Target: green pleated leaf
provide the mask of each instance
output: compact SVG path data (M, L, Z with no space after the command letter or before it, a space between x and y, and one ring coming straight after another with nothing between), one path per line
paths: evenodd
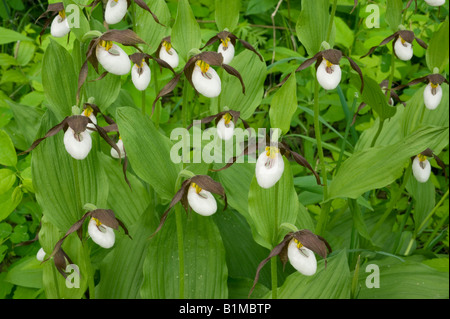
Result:
M222 81L222 91L219 97L222 109L226 106L230 109L241 112L241 118L245 120L251 116L260 104L262 100L264 92L264 83L266 76L266 64L260 60L256 54L248 50L245 50L234 58L230 64L234 68L241 74L245 87L245 94L242 93L242 87L240 81L235 77L223 72Z
M44 113L42 109L20 104L13 101L6 101L10 107L14 115L14 119L15 119L20 130L20 131L30 146L35 139L37 132L39 128L41 119Z
M227 269L225 257L225 251L219 231L212 218L201 216L193 212L187 218L183 211L182 216L183 224L185 284L184 297L188 299L222 299L228 297L227 280ZM142 298L149 298L168 299L179 298L179 271L178 250L175 219L175 212L171 212L160 232L152 239L148 248L148 252L143 265L144 279L141 291ZM220 214L224 212L216 212Z
M297 91L296 78L294 74L291 74L290 78L286 82L274 95L271 102L269 113L270 119L270 123L272 128L281 128L282 134L286 134L290 128L291 119L293 115L297 109Z
M2 168L1 170L0 168L0 195L4 193L10 189L14 184L17 178L15 174L12 170Z
M239 13L241 4L241 0L226 0L228 1L220 0L215 0L215 19L218 31L223 31L226 27L232 33L239 21Z
M280 229L280 225L284 223L295 224L297 218L298 208L298 199L294 188L289 161L284 158L285 168L282 177L275 185L268 189L261 188L257 182L256 177L253 178L248 195L248 211L255 229L261 238L262 242L255 238L259 244L269 249L271 249L279 243L280 243L287 232L285 229Z
M396 114L396 108L388 105L385 94L381 89L378 83L370 77L364 76L364 89L362 95L362 101L372 108L378 115L381 119L385 119L390 118ZM353 74L351 77L351 81L352 85L356 88L360 88L361 81L358 75Z
M191 49L198 49L201 44L201 35L200 28L196 20L188 0L179 0L176 18L172 29L171 40L174 47L178 52L178 53L186 62L188 59L188 54Z
M305 276L298 272L296 272L288 276L284 284L278 288L278 298L283 299L346 299L350 298L351 282L350 272L348 266L347 256L345 250L336 255L329 258L326 269L324 266L324 260L318 261L317 272L312 276ZM270 299L271 292L264 297Z
M419 129L399 142L391 145L372 148L355 153L344 162L332 182L329 189L329 198L343 197L356 198L367 191L380 188L389 185L401 176L404 167L412 156L417 155L428 147L432 149L443 140L448 140L448 128L427 126Z
M41 264L41 262L36 259L36 256L28 256L18 261L9 269L5 278L5 281L19 286L34 288L42 288L42 281L43 267Z
M1 165L10 166L15 166L17 163L17 157L14 145L11 139L7 133L3 130L0 130L0 151L1 149L0 158L0 163Z
M320 51L321 43L326 40L329 22L329 0L317 0L313 1L304 1L302 4L302 9L298 17L296 25L296 33L299 40L306 49L309 56L313 56ZM333 47L334 41L335 27L333 26L329 41L330 46Z
M131 185L131 190L129 187L124 178L122 167L118 160L104 154L98 154L107 177L109 186L109 193L107 203L114 211L116 216L120 219L127 225L133 225L140 217L150 203L150 194L140 180L130 172L127 172L127 177Z
M181 164L174 164L171 160L170 153L172 144L170 140L159 132L149 118L143 116L139 110L129 107L122 107L117 109L117 114L116 118L119 129L129 160L130 164L137 175L152 186L159 195L167 199L171 199L175 192L175 184L178 174L181 169Z
M379 288L370 288L370 283L373 282L371 275L375 275L374 271L367 270L367 272L363 271L367 265L362 265L359 277L359 283L361 288L358 295L359 299L449 299L449 272L441 272L424 264L412 261L391 263L382 260L372 262L379 267ZM369 287L366 285L369 281Z
M447 127L449 127L449 89L448 85L444 84L441 85L443 93L441 102L437 108L433 110L427 109L424 104L423 92L425 88L426 84L417 84L417 90L409 100L407 106L404 111L400 129L402 136L407 136L416 130L419 126L428 125ZM448 144L448 139L440 141L439 146L432 149L437 154L439 154L440 150Z
M45 92L45 96L49 103L49 108L57 118L58 121L62 121L64 117L71 115L72 106L76 104L77 80L78 76L74 68L74 64L71 56L63 47L53 40L51 39L49 44L44 54L42 68L42 84Z
M448 63L449 57L449 21L448 16L445 21L440 24L440 26L429 41L428 48L426 51L426 62L429 69L431 72L436 66L439 70L439 73L443 71Z
M7 218L15 209L20 203L21 202L23 197L23 193L20 187L18 186L14 188L11 188L7 191L2 194L0 194L0 221L1 221Z
M1 27L0 28L0 45L13 42L20 41L33 41L32 39L24 35L13 30Z
M132 240L127 236L118 239L113 250L102 262L100 268L101 278L99 283L96 287L96 298L103 299L140 299L140 290L143 280L143 265L146 255L148 246L150 242L148 238L157 224L157 220L155 218L153 227L149 227L146 223L140 221L134 225L129 229Z
M386 16L385 18L387 23L392 31L395 32L398 30L398 26L402 23L402 13L403 5L402 0L387 0L386 3Z
M137 22L134 27L135 31L149 46L145 51L152 55L156 50L161 42L163 38L169 35L167 29L156 22L150 13L137 7L136 12L136 20ZM170 22L170 12L168 6L164 0L145 0L150 9L158 18L162 24L168 26Z
M414 200L414 207L413 212L415 228L419 233L421 231L420 227L427 216L435 206L435 198L436 194L435 187L430 178L426 183L422 183L418 182L414 176L410 176L407 183L406 188L408 192Z
M37 200L45 213L49 221L62 231L67 231L84 213L83 209L84 204L89 203L93 204L100 208L105 208L108 191L108 185L106 176L100 164L97 152L99 145L98 133L92 133L93 145L89 155L83 160L75 160L66 152L63 141L63 131L56 135L46 139L37 146L32 152L32 178ZM49 116L48 111L44 116L38 135L43 136L47 130L55 125L56 121Z

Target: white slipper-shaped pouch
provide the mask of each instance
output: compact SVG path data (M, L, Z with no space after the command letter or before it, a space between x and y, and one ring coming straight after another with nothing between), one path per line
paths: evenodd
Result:
M274 147L266 147L266 152L261 153L258 158L256 163L255 174L258 184L263 188L269 188L276 184L281 177L283 173L284 169L284 163L283 158L278 149Z
M193 182L189 187L187 198L190 207L197 213L203 216L210 216L217 211L217 203L211 192L205 190L200 188Z
M230 119L225 118L225 116L221 118L217 124L217 133L219 138L223 140L228 140L232 138L234 133L234 122Z
M115 44L112 44L111 48L108 50L101 45L97 45L96 50L96 56L98 61L103 67L107 71L113 74L118 75L124 75L130 72L131 67L131 63L128 56L122 48Z
M119 139L119 140L116 144L120 151L120 158L124 158L125 156L125 152L123 143L122 139ZM118 159L119 157L119 153L118 155L117 151L113 148L112 147L110 152L112 157Z
M394 48L395 53L398 58L403 61L408 61L412 58L413 54L413 51L412 44L407 42L404 40L399 36L397 40L395 41Z
M431 6L441 6L445 4L445 0L425 0L426 3Z
M431 167L430 163L425 157L421 159L420 160L420 156L416 156L413 161L412 166L412 171L414 176L418 182L423 183L427 182L431 174Z
M131 70L131 75L132 81L135 87L140 91L144 91L148 86L150 82L151 78L151 71L147 63L143 62L141 67L137 66L139 65L134 64Z
M235 50L234 45L230 42L228 40L227 47L224 46L223 43L220 44L217 52L222 54L223 58L223 63L225 64L229 64L233 59L235 54Z
M56 38L64 37L66 35L70 32L70 27L68 21L68 20L65 16L64 20L59 14L57 15L56 15L51 24L51 26L50 31L52 36Z
M437 108L439 105L441 101L443 93L442 94L442 89L440 85L433 85L432 83L428 83L426 87L425 88L423 95L424 95L424 103L427 109L433 110Z
M87 157L92 147L92 139L90 134L87 129L77 135L72 128L68 127L64 135L64 143L66 150L74 159L81 160Z
M317 69L316 76L319 83L325 90L332 90L336 88L339 84L341 80L341 69L339 65L331 63L324 58Z
M100 223L97 219L91 218L88 225L88 233L94 242L100 246L106 249L110 248L114 245L115 241L115 234L113 229L105 225Z
M295 239L292 239L288 246L288 258L290 263L295 269L301 273L306 276L311 276L315 274L317 270L317 261L314 252L298 243Z
M221 89L221 82L220 78L217 73L214 69L208 66L206 69L196 64L193 71L192 76L192 82L196 90L205 97L212 98L219 96ZM200 65L202 65L202 61L198 61Z
M108 0L105 10L105 22L109 24L115 24L120 22L125 16L127 12L127 0Z
M43 248L41 247L38 252L37 251L36 258L37 260L42 262L43 261L44 261L46 254Z
M179 57L177 53L174 49L173 47L170 47L168 51L166 45L162 45L160 50L159 53L159 58L166 62L167 63L173 68L175 68L178 66L179 62Z

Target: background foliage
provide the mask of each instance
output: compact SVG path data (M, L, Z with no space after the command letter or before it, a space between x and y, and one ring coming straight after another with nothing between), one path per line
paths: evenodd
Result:
M279 90L272 89L303 61L317 52L329 28L331 45L353 58L363 70L367 90L360 96L358 78L343 58L341 83L336 90L319 92L319 105L325 161L329 182L329 216L322 234L333 247L326 270L322 259L315 277L304 277L287 264L284 272L280 262L277 268L278 298L448 298L449 250L448 216L449 208L447 176L431 158L433 172L427 184L418 183L411 175L409 158L429 147L448 165L449 88L443 83L444 96L437 110L423 112L423 85L410 86L402 91L400 97L408 106L398 104L395 109L374 103L362 109L354 125L350 125L353 114L360 102L376 100L378 84L390 75L392 45L380 47L371 56L360 59L369 49L394 32L400 22L429 45L428 51L415 44L412 61L395 61L394 82L403 84L432 72L435 66L448 79L448 2L439 10L419 0L417 10L412 6L402 15L406 1L377 1L380 9L380 28L370 29L365 25L367 1L361 1L351 15L352 0L338 0L333 26L328 26L332 1L282 1L274 17L275 30L271 18L278 0L215 1L211 0L146 0L151 9L168 28L156 24L150 15L133 4L122 22L113 27L119 29L131 28L150 45L143 50L152 55L162 38L172 33L173 45L185 62L190 48L198 48L225 27L257 48L265 60L264 64L254 54L239 47L231 65L242 74L247 91L243 96L238 79L221 72L223 94L211 100L177 86L173 94L163 99L159 120L141 115L142 96L134 87L129 76L109 75L98 82L86 82L83 99L94 97L102 111L116 119L130 159L128 174L133 191L124 182L120 164L110 157L108 144L95 137L93 150L85 161L73 161L62 147L62 132L42 143L32 154L16 156L51 127L69 115L76 102L77 78L87 48L86 31L104 30L101 5L92 11L89 21L83 14L80 28L67 37L55 39L46 32L40 44L38 37L42 24L34 21L47 7L44 1L11 0L0 3L0 69L0 298L177 298L179 289L175 214L171 213L160 234L149 240L174 192L176 179L181 166L168 161L171 129L182 126L182 94L189 94L191 118L198 119L218 112L226 106L239 111L252 127L280 127L289 145L320 170L313 120L313 67L297 73ZM286 170L276 187L268 190L259 189L254 176L254 163L237 164L212 176L223 184L228 198L229 207L209 218L191 214L183 217L185 250L185 298L247 298L257 266L288 231L279 226L283 222L314 231L323 205L323 190L303 167L285 160ZM51 261L42 264L34 257L41 246L48 252L82 213L79 208L85 203L113 209L129 228L132 240L119 231L114 249L106 250L92 244L90 239L82 243L73 234L64 245L66 251L92 282L82 276L81 289L68 289ZM144 96L147 115L158 91L172 76L169 71L158 72ZM272 297L270 266L265 266L252 298ZM369 263L380 266L380 289L368 289L366 267ZM197 174L207 174L208 165L196 164L187 167ZM381 118L386 121L374 146L370 145L377 132ZM279 210L278 225L273 224L272 210ZM87 4L84 0L64 0L66 4ZM28 245L19 245L38 235L40 239ZM88 79L99 77L91 69ZM135 50L123 47L129 55ZM79 203L73 193L80 193Z

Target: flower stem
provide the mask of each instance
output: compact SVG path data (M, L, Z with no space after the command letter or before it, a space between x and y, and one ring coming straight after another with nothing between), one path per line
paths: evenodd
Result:
M176 222L177 236L178 253L179 263L179 299L184 299L185 276L184 257L184 249L183 226L182 213L181 208L179 203L175 207ZM181 182L183 175L179 173L175 186L175 194L181 186Z
M326 39L326 43L327 41L329 44L332 28L334 21L335 14L337 6L337 0L334 0L329 22Z
M154 84L155 96L157 96L159 92L158 79L158 68L156 62L153 61L152 66L152 75L154 80L153 82ZM159 98L155 106L154 117L154 121L156 129L157 128L159 128L160 117L161 109L161 101Z
M271 269L272 287L272 299L276 299L278 298L277 293L277 288L278 290L277 283L277 261L276 257L272 257L271 260Z
M374 147L375 144L382 130L384 123L384 119L380 119L377 132L376 133L371 143L371 146L369 147Z
M178 250L179 264L179 297L180 299L184 299L185 276L184 259L183 225L182 216L181 217L182 212L180 208L181 208L179 204L177 204L175 208L176 221L177 235Z
M317 147L318 151L321 168L322 181L323 185L323 202L316 229L316 234L323 234L325 229L328 218L330 203L326 201L328 197L327 176L326 167L324 159L321 137L321 127L319 119L319 84L315 76L314 99L314 123L315 135L317 143Z
M145 90L141 92L141 102L142 114L145 115L146 113L146 97Z

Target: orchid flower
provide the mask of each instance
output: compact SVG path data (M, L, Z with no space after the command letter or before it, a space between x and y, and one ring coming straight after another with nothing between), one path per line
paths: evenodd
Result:
M390 99L388 105L394 107L395 103L395 101L399 103L402 103L406 108L406 103L400 99L396 92L395 93L394 88L391 88L390 95ZM385 93L386 97L388 93L389 80L383 80L380 84L380 85L381 90ZM366 106L366 102L362 102L358 107L353 117L353 119L351 125L354 125L355 122L359 112L362 109Z
M315 274L317 269L317 262L314 253L320 255L325 261L325 269L327 265L327 251L331 253L332 249L326 240L322 237L311 232L311 231L305 229L294 232L291 232L286 235L280 244L274 247L267 258L266 258L258 265L253 285L249 293L249 298L252 293L259 279L260 272L263 267L272 257L279 256L282 262L284 267L288 260L293 267L299 272L306 276L311 276Z
M429 161L428 162L428 157L433 157L444 172L446 179L447 175L445 169L446 165L439 157L435 155L431 149L427 148L427 149L419 154L413 158L412 167L412 171L414 176L418 182L423 183L427 182L431 174L431 165Z
M114 41L126 46L132 46L139 50L136 45L146 43L131 30L111 30L104 33L100 36L91 40L89 44L85 62L83 64L79 73L77 97L78 97L81 87L87 79L88 71L88 62L90 62L98 74L98 64L99 62L106 71L96 80L101 79L109 73L120 75L124 75L130 72L131 66L129 58L123 49L113 42Z
M236 123L240 117L240 111L229 110L223 111L218 113L214 115L208 116L200 120L200 123L202 124L211 123L214 119L216 123L217 133L219 138L223 140L229 140L233 136ZM245 128L248 129L249 127L248 123L242 119L241 120ZM194 125L192 124L186 129L188 130Z
M44 260L45 261L55 256L55 266L57 256L62 250L61 248L64 241L70 234L76 232L81 242L82 238L83 225L85 220L89 218L88 233L94 242L103 248L107 249L113 247L115 240L114 230L117 230L120 225L124 231L130 238L128 231L122 221L115 217L115 215L113 211L109 209L95 209L84 214L78 221L73 224L62 238L57 242L51 255ZM60 263L63 265L66 263L61 263L63 260L60 255ZM69 258L64 253L64 257ZM57 264L58 271L60 269Z
M229 31L225 30L218 33L210 39L207 42L201 49L201 50L210 45L220 40L220 44L217 52L223 54L223 63L228 64L231 62L235 55L235 51L236 41L239 40L245 48L257 54L261 61L264 62L263 57L257 52L255 48L245 41L236 37L236 36Z
M180 201L187 214L190 206L193 211L202 216L212 216L217 210L217 203L212 193L220 195L224 200L225 203L223 211L227 208L227 198L224 189L220 183L215 181L207 175L196 175L186 180L182 183L181 187L172 199L167 209L162 216L159 225L155 231L150 237L155 236L161 229L172 207Z
M223 68L228 73L236 77L241 81L242 91L245 95L245 86L239 71L228 65L223 63L223 57L220 53L212 52L203 52L193 56L189 59L184 67L182 72L179 73L161 89L153 103L152 114L154 109L155 105L159 98L168 94L174 90L183 72L194 89L203 96L211 98L216 97L221 93L221 81L216 71L210 66L218 66Z
M378 45L370 48L369 52L362 56L361 59L373 53L378 47L386 44L393 40L394 40L393 45L393 51L396 57L403 61L407 61L411 59L413 55L413 51L412 44L414 40L422 47L427 50L427 45L422 40L415 36L413 31L405 30L400 30L386 38Z
M294 161L303 166L312 172L316 178L317 185L321 185L320 177L311 166L304 157L290 149L286 143L282 142L270 142L265 144L265 151L260 153L257 160L255 170L255 176L260 187L265 188L269 188L275 185L281 177L284 171L284 162L282 156L287 158L291 157ZM233 157L224 167L216 170L212 169L212 171L220 171L226 169L236 162L237 158L243 155L247 155L255 152L259 145L249 143L244 149L242 153L238 156Z
M43 261L44 261L46 254L43 248L41 247L38 252L37 251L36 258L37 260L42 262Z
M131 75L133 84L138 90L143 91L147 88L150 82L151 76L151 71L149 67L149 59L153 59L162 67L169 68L175 75L175 72L169 64L161 59L153 57L150 55L140 52L133 54L129 56L130 60L133 62L133 66L131 70Z
M436 73L434 74L430 74L426 76L415 79L404 85L399 86L394 88L394 90L398 90L408 86L414 85L423 82L429 82L426 86L423 94L424 98L424 103L427 109L433 110L437 108L441 101L443 93L442 91L441 84L444 83L449 84L446 78L440 74Z
M172 46L171 41L171 37L170 36L163 38L163 39L158 47L156 51L157 53L158 58L164 61L172 67L173 69L177 67L179 63L179 57L176 51Z
M120 22L125 16L128 8L131 4L132 0L107 0L104 9L104 19L107 24L116 24ZM138 6L147 11L151 14L154 20L159 24L163 26L160 22L156 15L152 12L144 0L133 0ZM97 4L101 2L101 0L95 0L88 5L84 6L94 8Z
M299 66L295 72L303 70L310 66L315 62L316 74L317 80L322 87L326 90L331 90L336 88L340 84L342 72L339 63L343 55L349 62L351 67L359 74L361 81L361 85L360 92L362 92L364 88L364 82L362 73L358 65L349 57L343 54L340 50L334 49L328 49L319 52L311 58L306 60ZM287 75L278 86L280 86L286 82L290 75Z
M57 3L49 4L46 11L37 18L36 22L45 16L49 13L51 13L45 22L39 36L40 42L42 42L41 38L46 29L51 22L50 32L53 37L58 38L63 37L70 32L70 27L66 15L63 2L59 2Z
M66 150L74 159L81 160L85 159L88 155L92 147L92 139L89 130L93 130L87 126L91 123L99 133L102 138L118 152L120 151L116 144L111 140L103 129L91 121L89 117L81 115L73 115L65 118L63 121L52 128L42 137L33 142L30 148L19 155L21 155L30 152L36 147L45 139L55 135L62 130L64 131L64 143Z

